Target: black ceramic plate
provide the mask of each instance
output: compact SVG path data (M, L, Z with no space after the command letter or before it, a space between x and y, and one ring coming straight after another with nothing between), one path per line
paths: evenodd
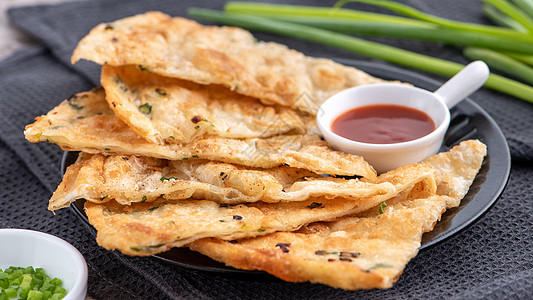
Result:
M510 153L505 137L493 119L480 107L470 99L466 99L451 110L452 120L443 145L441 151L446 151L463 140L470 139L479 139L488 146L488 154L484 161L481 169L468 193L461 203L459 207L448 210L442 216L441 221L436 224L433 231L423 234L421 249L432 246L458 233L477 220L494 204L503 190L508 180L510 169ZM257 272L238 270L224 265L198 253L185 248L176 248L154 256L167 262L183 267L208 271L236 274L243 273L247 274L264 272ZM441 83L415 73L382 64L350 60L338 60L343 64L353 66L377 77L392 80L398 80L411 83L419 87L432 91L436 90ZM66 152L63 158L62 169L74 162L77 156L76 152ZM83 211L83 200L77 200L72 207L85 222L89 222Z

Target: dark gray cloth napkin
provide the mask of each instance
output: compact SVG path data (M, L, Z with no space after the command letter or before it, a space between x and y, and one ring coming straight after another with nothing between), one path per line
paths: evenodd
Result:
M78 41L96 24L151 10L159 10L174 16L186 16L187 6L221 9L223 1L174 1L168 0L142 1L94 0L51 6L38 6L13 9L8 13L13 23L42 42L42 46L22 51L0 63L0 187L0 227L28 228L51 233L67 240L82 252L89 266L89 295L97 299L244 298L318 298L406 299L411 298L481 299L490 298L528 299L533 296L532 216L533 212L533 105L486 89L473 94L472 99L488 111L502 129L510 145L513 165L508 186L497 203L479 221L451 239L421 252L408 265L399 281L392 289L349 292L311 283L288 283L260 275L239 276L198 271L165 263L153 258L128 257L116 252L107 251L97 246L93 231L77 217L72 209L62 209L54 215L46 209L48 199L61 179L60 163L62 152L57 146L44 143L34 145L25 141L22 132L25 125L31 123L36 115L43 114L73 93L88 90L98 84L99 67L86 61L72 67L69 62L71 53ZM481 15L479 1L413 1L404 1L425 11L445 17L474 22L486 22ZM259 39L281 42L308 55L337 58L365 59L354 54L320 45L254 32ZM458 49L435 43L374 39L418 52L465 63ZM333 5L333 1L299 1L312 5Z

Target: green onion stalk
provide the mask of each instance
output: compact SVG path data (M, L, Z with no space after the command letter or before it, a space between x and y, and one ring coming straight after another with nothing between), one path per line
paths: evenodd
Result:
M527 32L527 30L520 24L511 18L506 15L503 14L497 9L493 6L488 4L486 4L482 6L482 8L483 12L486 17L498 25L511 28L521 32Z
M382 36L433 41L442 42L448 44L462 46L470 46L486 48L502 51L533 55L533 42L526 42L512 38L498 36L491 34L468 31L464 31L442 28L432 28L415 26L403 24L392 24L379 21L366 21L346 19L339 19L332 17L319 17L285 16L279 16L273 18L277 20L344 33L377 36Z
M485 16L497 24L515 29L515 30L523 32L527 31L525 28L513 19L504 14L493 6L489 4L485 4L482 8ZM528 65L533 66L533 55L529 55L517 53L513 51L503 51L499 50L498 52ZM515 0L515 3L520 2L520 1L530 3L532 6L532 10L531 12L533 17L533 1L529 0ZM468 46L474 46L473 44Z
M531 18L533 18L533 1L529 0L513 0L513 3L518 7Z
M464 66L460 64L424 55L382 44L369 41L326 30L293 23L240 14L228 13L205 9L191 8L188 12L191 16L234 26L286 36L319 43L346 50L366 56L379 59L400 65L432 73L450 77L460 71ZM521 83L492 73L484 86L533 103L533 88Z
M340 7L350 2L355 2L369 4L388 9L397 13L417 19L438 25L442 27L463 31L468 31L492 34L512 38L526 42L530 42L533 40L533 36L526 33L519 32L511 29L492 26L455 21L442 18L425 13L403 4L391 1L381 0L341 0L334 7ZM494 3L498 1L490 1Z
M270 18L293 16L302 16L318 18L331 18L352 20L371 21L381 22L389 24L417 26L427 28L432 28L436 27L434 24L402 17L385 15L369 12L338 8L291 5L275 4L251 2L235 2L231 1L226 3L224 10L229 13L235 13L260 16Z
M500 52L506 55L524 63L528 65L533 66L533 56L529 55L523 55L511 52Z
M510 17L521 25L527 30L529 34L533 34L533 20L525 13L506 0L481 0L490 4L506 15Z
M464 48L463 54L468 58L474 60L482 60L487 63L489 67L520 79L533 85L533 68L519 61L501 53L485 49L470 47Z

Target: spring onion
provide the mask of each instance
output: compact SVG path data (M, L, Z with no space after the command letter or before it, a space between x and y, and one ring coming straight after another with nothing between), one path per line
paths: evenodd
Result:
M326 30L292 23L241 14L225 13L217 11L197 8L191 8L188 12L191 16L230 25L281 35L324 44L343 49L366 56L384 60L393 63L432 73L451 77L464 67L460 64L424 55L382 44L373 42ZM529 86L492 73L484 86L511 95L529 102L533 103L533 88Z
M332 17L328 18L322 17L278 16L277 20L290 22L308 26L320 28L342 33L378 36L383 36L443 42L449 44L463 46L472 46L507 51L511 51L524 54L533 54L533 42L518 41L512 38L497 36L491 34L467 31L454 30L443 28L431 28L407 25L403 24L392 24L374 21L368 21L337 19Z
M533 34L533 20L526 14L512 4L504 0L481 0L490 4L520 24L531 34Z
M318 7L291 5L272 4L252 2L235 2L231 1L226 3L224 10L230 13L251 14L263 17L272 18L291 16L303 16L321 18L331 18L350 19L368 21L375 21L401 25L409 25L423 27L436 27L429 23L402 17L392 16L385 16L381 14L338 8Z
M525 13L530 17L533 18L533 1L529 0L513 0L513 3L521 9Z
M488 64L491 68L495 69L512 76L523 80L533 85L533 68L517 60L503 54L486 49L483 49L471 47L466 47L463 52L465 56L473 60L482 60Z
M490 4L486 3L482 8L485 15L487 17L497 24L502 26L506 26L522 32L527 31L522 25L500 11ZM528 65L533 66L533 55L526 55L513 52L499 51L503 54ZM520 8L528 15L533 18L533 1L529 0L513 0L514 3Z
M482 9L486 17L488 18L495 23L501 26L513 28L514 29L521 32L527 32L527 30L521 25L517 22L511 18L501 13L501 12L491 5L485 4L487 5L483 5Z
M35 269L31 266L26 268L12 266L2 271L0 269L0 300L15 299L40 300L54 300L61 299L65 296L67 292L62 286L62 281L57 278L50 278L41 267Z
M533 56L529 55L523 55L511 52L500 52L519 61L531 66L533 66Z
M469 23L450 20L425 13L403 4L391 1L381 0L342 0L344 1L339 1L336 7L340 7L350 2L358 2L382 7L407 16L417 19L436 24L445 28L468 31L488 33L501 36L512 38L519 40L532 42L533 37L528 34L519 32L506 28Z

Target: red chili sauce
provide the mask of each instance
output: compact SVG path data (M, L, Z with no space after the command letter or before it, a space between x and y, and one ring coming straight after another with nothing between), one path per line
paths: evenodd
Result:
M435 130L435 125L433 120L424 112L408 107L396 105L382 104L384 105L370 105L356 108L348 111L342 114L333 121L331 129L336 134L351 140L368 143L379 144L388 144L404 142L416 139L424 136Z

